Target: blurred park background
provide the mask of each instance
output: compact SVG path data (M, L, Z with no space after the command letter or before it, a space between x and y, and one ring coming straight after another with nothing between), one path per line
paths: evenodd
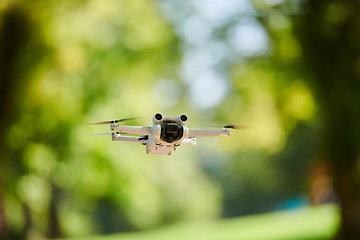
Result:
M136 0L63 0L1 0L0 8L0 239L46 239L59 238L136 239L360 239L360 12L360 1L346 0ZM109 132L108 126L90 126L85 123L132 117L149 116L126 124L151 126L151 116L158 112L166 116L189 115L188 127L206 128L210 125L238 124L252 126L249 130L233 131L232 138L198 140L197 146L182 146L171 156L146 155L144 147L139 144L111 142L110 136L78 137L86 133Z

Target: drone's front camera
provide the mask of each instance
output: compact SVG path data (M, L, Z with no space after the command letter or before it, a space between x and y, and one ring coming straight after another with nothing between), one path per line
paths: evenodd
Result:
M164 117L159 113L158 112L155 116L155 119L159 121Z
M189 118L185 115L181 115L180 118L180 119L182 122L186 122L188 119Z

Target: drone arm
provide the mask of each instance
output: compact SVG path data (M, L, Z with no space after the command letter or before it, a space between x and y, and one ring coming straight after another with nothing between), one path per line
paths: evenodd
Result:
M142 143L139 141L139 137L131 136L122 136L119 134L113 134L112 137L112 141L118 141L127 142Z
M218 137L221 135L231 136L231 132L227 130L213 130L195 129L188 129L188 133L187 137Z
M152 127L134 126L120 126L122 125L118 126L111 127L111 131L120 131L122 133L136 134L143 135L150 135L152 133L151 128Z
M184 139L181 143L181 145L196 145L196 139L194 138L186 138L188 139Z

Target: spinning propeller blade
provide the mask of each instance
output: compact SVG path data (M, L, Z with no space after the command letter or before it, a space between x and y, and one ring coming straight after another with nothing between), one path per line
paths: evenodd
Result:
M99 135L110 135L113 133L96 133L92 134L83 134L79 136L86 136Z
M222 128L235 129L248 129L253 127L239 125L235 125L231 124L232 125L219 126L221 125L210 125L210 126L218 128Z
M116 123L126 121L137 119L143 118L145 117L137 117L133 118L126 118L113 121L106 121L94 123L89 123L84 125L89 125L104 124L109 124L114 122Z
M228 126L223 126L224 128L237 129L246 129L251 127L239 125L226 125Z
M103 124L109 124L112 122L110 121L102 121L104 122L90 123L84 124L86 125L90 125Z

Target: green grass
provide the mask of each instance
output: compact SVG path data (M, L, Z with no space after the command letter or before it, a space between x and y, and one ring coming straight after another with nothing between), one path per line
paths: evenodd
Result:
M329 239L334 235L339 225L340 220L338 207L333 205L325 205L323 206L313 207L296 210L277 212L229 219L225 219L209 222L199 222L178 224L160 228L156 230L100 236L95 236L83 238L75 238L78 240L83 240L87 239L96 240L192 240L249 240L253 239L266 240L317 239Z

